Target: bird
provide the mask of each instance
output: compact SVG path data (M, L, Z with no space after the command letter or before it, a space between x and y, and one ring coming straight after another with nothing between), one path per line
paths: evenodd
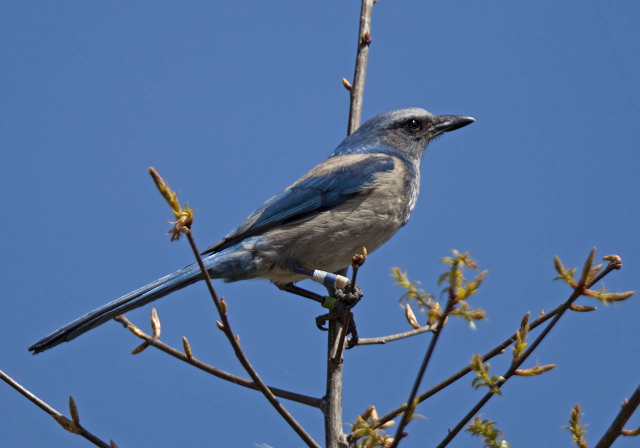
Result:
M327 285L337 285L336 275L332 274L348 267L354 254L361 253L363 247L371 254L406 224L416 204L420 183L420 163L427 145L442 134L464 127L475 121L472 117L453 115L434 115L422 108L407 108L390 111L371 118L341 142L328 158L313 168L296 182L268 200L226 236L203 252L203 261L211 278L232 282L258 278L267 279L282 289L306 278L312 278ZM204 278L198 264L192 264L125 295L81 317L52 333L27 349L36 354L73 339L113 318L158 299Z

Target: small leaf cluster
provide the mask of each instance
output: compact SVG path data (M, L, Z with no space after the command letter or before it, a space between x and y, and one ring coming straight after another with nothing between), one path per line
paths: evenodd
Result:
M586 424L580 424L580 420L583 415L580 411L580 404L578 403L573 407L571 412L571 416L569 420L569 426L563 426L563 428L568 430L572 435L572 443L573 443L580 448L588 448L587 440L585 435L586 433Z
M431 325L438 320L441 314L440 304L434 300L434 295L426 293L424 290L417 287L421 282L417 280L409 280L407 272L401 271L399 267L392 267L392 276L396 281L393 283L402 287L406 290L400 298L400 302L406 302L405 307L406 318L415 329L420 327L410 306L412 302L416 304L421 313L427 316L428 320L427 325Z
M530 316L530 312L527 312L521 321L521 325L519 329L516 334L516 340L513 347L513 362L516 363L526 348L528 344L526 341L528 335L529 327L528 321Z
M503 376L490 376L490 363L485 363L483 364L481 355L474 354L470 363L470 368L476 373L476 377L472 381L472 386L477 389L483 386L488 387L492 393L502 395L500 388L501 383L505 380Z
M504 438L502 431L501 431L495 427L496 422L489 420L482 420L481 416L477 416L472 422L468 424L466 430L472 434L472 435L482 437L480 441L486 448L509 448L510 446L508 442Z
M167 232L172 235L171 237L171 241L179 239L181 234L182 233L190 229L194 219L193 215L195 211L194 209L190 209L187 204L181 206L178 200L178 196L169 186L154 168L150 166L149 171L157 188L171 208L176 220L176 221L170 223L175 226Z
M477 264L468 253L461 253L452 249L453 257L445 257L441 260L450 267L438 277L438 285L447 284L441 293L447 293L451 299L452 308L448 310L448 314L466 319L471 327L475 328L475 321L486 319L486 312L480 308L472 309L467 301L471 296L477 292L488 271L483 271L470 281L464 277L464 268L477 269ZM411 309L411 303L415 303L423 314L427 316L427 325L433 325L438 322L443 313L440 303L434 299L434 295L427 293L417 286L421 283L416 280L410 280L406 272L401 271L398 267L393 267L391 276L397 281L394 283L404 288L406 292L400 297L400 302L405 302L405 314L408 322L415 328L421 327Z
M386 448L390 447L395 440L382 430L395 424L394 420L387 422L379 427L377 427L378 413L373 405L367 408L364 413L358 416L355 423L352 424L351 437L355 442L353 445L354 448L378 448L376 447Z
M516 333L516 340L512 348L513 352L513 358L512 362L514 366L517 366L525 350L528 345L527 340L528 333L530 328L528 322L530 316L530 312L527 312L522 319L520 328ZM527 369L516 369L513 374L520 376L536 376L546 372L555 368L555 364L541 365L537 362L535 366Z
M464 318L472 328L476 328L474 321L486 319L485 311L481 309L471 309L467 301L471 296L477 292L484 279L488 273L486 270L481 272L474 278L470 281L465 278L464 273L465 268L476 270L478 269L477 262L471 258L469 252L461 253L454 249L452 251L453 257L443 257L442 262L449 265L449 270L441 275L438 280L438 285L447 284L442 292L447 293L453 298L452 303L453 309L448 310L450 315Z
M553 280L561 280L568 284L573 289L581 288L593 281L605 265L601 264L594 266L592 265L595 251L592 251L592 254L582 270L580 279L576 281L575 276L577 268L566 269L558 256L554 256L554 266L559 275ZM581 291L583 295L597 299L606 305L616 302L624 301L633 295L635 291L629 291L618 293L611 293L604 287L597 290L592 290L585 288ZM582 312L589 311L593 311L595 308L576 305L572 310ZM603 260L615 262L618 256L614 255L604 256Z

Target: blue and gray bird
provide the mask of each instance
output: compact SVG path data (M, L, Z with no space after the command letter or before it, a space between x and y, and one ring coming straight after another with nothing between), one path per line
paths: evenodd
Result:
M437 116L417 107L388 112L372 118L344 140L327 159L315 167L291 186L267 201L235 229L204 252L204 263L211 277L229 282L258 278L268 279L279 287L285 287L303 279L318 276L327 284L335 280L333 273L348 267L355 253L360 253L364 246L370 254L392 237L408 220L416 203L420 181L420 161L428 143L445 132L456 130L475 121L471 117L449 115ZM29 348L34 353L42 352L63 342L67 342L117 316L144 305L202 279L200 268L194 264L159 279L83 316L49 335Z

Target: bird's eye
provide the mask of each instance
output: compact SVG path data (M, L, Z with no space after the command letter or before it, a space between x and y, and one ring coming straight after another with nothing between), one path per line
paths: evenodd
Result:
M409 119L405 124L405 128L409 129L407 130L415 131L419 130L421 127L421 123L414 119Z

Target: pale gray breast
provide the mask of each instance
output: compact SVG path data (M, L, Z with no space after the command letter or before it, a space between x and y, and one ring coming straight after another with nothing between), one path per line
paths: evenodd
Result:
M394 157L395 162L395 166L393 171L378 174L372 185L376 191L372 194L376 199L377 208L383 213L395 213L402 226L406 224L416 204L418 196L420 184L420 179L419 162L412 164L412 166L407 166L401 159Z

